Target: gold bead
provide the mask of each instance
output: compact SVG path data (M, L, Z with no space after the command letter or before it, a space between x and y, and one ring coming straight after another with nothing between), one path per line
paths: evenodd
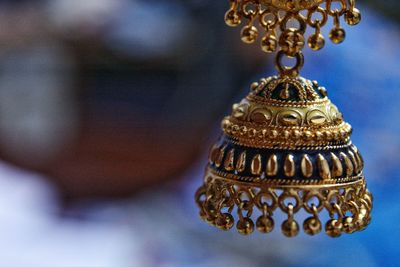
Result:
M325 44L325 40L322 34L314 34L310 36L308 40L308 45L311 49L316 51L321 49L323 48Z
M354 170L354 169L353 165L351 161L347 155L345 153L341 152L340 155L344 160L345 161L346 169L346 174L348 177L352 175Z
M331 151L332 168L332 173L333 177L341 177L343 174L343 167L341 162L339 158L332 152Z
M343 225L340 221L332 219L333 220L330 220L326 223L325 230L327 234L328 235L332 237L338 237L341 235L342 231Z
M252 138L256 136L257 130L253 128L250 128L248 131L248 137Z
M323 135L322 132L318 131L316 131L315 134L316 139L318 140L322 140L323 139Z
M284 165L284 174L288 177L293 177L295 175L296 169L294 160L294 156L290 154L285 158Z
M292 136L296 139L299 139L301 136L301 132L298 130L294 130L292 134L294 135Z
M348 151L349 156L353 164L354 172L357 173L360 171L358 163L353 152L352 151Z
M237 225L236 226L239 233L245 235L251 234L254 230L254 224L252 220L248 218L244 218L244 219L238 221Z
M313 165L308 155L304 155L301 161L301 168L303 176L304 176L308 178L312 176L313 172Z
M259 154L257 154L253 159L251 163L251 173L254 175L260 175L262 170L262 163L261 155Z
M349 233L349 234L354 232L356 230L354 226L353 219L352 217L345 217L343 220L343 230L345 233Z
M216 225L219 229L227 231L228 230L232 228L234 224L234 219L232 215L228 213L225 213L221 215L216 219Z
M315 235L321 232L322 226L320 220L314 217L310 217L304 221L303 226L305 233L309 234L310 235Z
M327 179L331 179L331 173L329 167L329 165L327 161L323 155L322 154L318 154L317 159L317 163L319 171L319 174L321 178L325 180Z
M272 218L269 216L261 216L257 219L256 226L258 231L262 233L269 233L273 230L274 226L274 222Z
M325 131L325 136L327 140L332 140L332 135L331 131Z
M239 129L239 134L243 136L244 135L246 135L248 130L246 126L241 126Z
M266 170L266 174L269 176L276 176L278 172L278 160L276 155L274 154L270 156L267 162Z
M353 26L358 24L361 20L361 14L359 10L355 8L352 9L354 10L349 10L346 12L344 17L347 24Z
M311 139L313 135L311 131L305 131L303 134L303 138L306 140L310 140Z
M273 53L275 50L276 52L277 46L278 45L277 38L273 35L268 35L264 37L263 36L261 43L261 47L264 52L269 53Z
M235 27L241 24L241 19L239 14L234 10L229 10L225 15L225 21L228 26Z
M253 92L255 90L259 87L259 83L257 82L253 82L250 87L250 88Z
M345 40L346 34L345 30L343 28L337 27L332 29L329 35L329 37L333 43L337 44L341 43Z
M256 27L254 26L248 26L250 25L243 27L241 34L241 38L243 42L250 44L255 42L258 36L258 31Z
M287 130L286 129L283 133L283 137L286 139L289 139L290 137L290 132Z
M246 152L242 152L240 155L238 160L236 164L236 170L239 172L243 172L245 170L246 162Z
M225 158L224 165L225 170L230 171L232 171L234 168L234 153L235 155L234 149L231 149L227 154Z
M298 235L299 231L299 227L298 223L294 220L285 220L282 225L281 229L283 234L288 237L293 237L297 235Z

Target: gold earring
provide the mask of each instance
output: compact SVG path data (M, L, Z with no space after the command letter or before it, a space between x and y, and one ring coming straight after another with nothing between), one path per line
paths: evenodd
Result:
M270 53L278 50L275 63L280 75L264 78L252 84L250 92L240 103L233 105L232 113L223 119L222 124L223 133L220 139L211 149L203 185L197 190L195 198L203 220L223 230L229 230L235 226L240 234L250 234L256 229L262 233L269 233L277 226L275 214L279 212L286 214L287 218L283 220L280 227L284 235L288 237L296 236L302 227L305 233L313 236L324 230L330 237L337 237L344 233L351 233L365 229L371 220L372 194L367 190L363 172L364 163L360 153L350 140L352 129L344 120L337 107L328 99L326 89L316 82L298 76L304 62L302 51L306 44L313 50L320 50L326 42L320 30L327 24L329 17L333 19L333 28L328 36L334 44L341 43L345 38L345 32L340 23L342 16L348 25L357 25L361 18L359 10L355 8L355 0L230 0L230 8L226 14L225 21L230 26L237 26L247 19L246 24L241 32L242 41L253 44L261 35L261 47L263 51ZM295 59L295 64L289 67L283 63L284 58ZM301 213L309 215L300 225L296 216ZM315 30L307 39L305 35L308 27ZM324 211L327 218L323 218Z

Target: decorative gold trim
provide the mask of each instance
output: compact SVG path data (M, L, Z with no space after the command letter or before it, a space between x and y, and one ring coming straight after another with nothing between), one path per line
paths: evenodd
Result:
M320 127L313 129L309 127L291 127L269 126L257 125L253 123L245 122L237 122L234 118L226 117L222 122L222 128L225 134L243 144L251 144L256 141L260 144L271 145L272 142L274 145L287 144L298 146L311 146L344 143L348 142L353 129L349 124L344 122L339 125L327 127Z
M356 175L334 179L327 179L321 180L317 179L313 179L297 180L288 178L274 179L265 179L261 178L261 174L259 177L250 177L238 175L233 174L220 171L207 167L206 172L208 176L233 182L241 182L257 186L269 186L269 185L285 187L289 186L295 186L299 185L306 186L308 185L313 186L320 185L318 186L335 185L351 182L357 181L363 178L363 172Z
M236 123L253 123L257 125L289 127L294 126L302 127L306 126L315 128L340 125L343 121L342 116L335 105L334 105L329 101L315 105L310 105L304 106L300 105L296 106L287 105L289 101L278 106L269 105L268 101L264 101L264 103L259 103L245 99L239 103L232 105L232 114L231 116ZM295 117L298 121L289 121L289 124L284 120L283 113L286 112L290 115ZM294 102L298 104L302 102Z
M196 202L200 210L201 218L212 225L224 230L230 230L235 224L239 233L246 235L251 234L256 229L262 233L269 233L274 229L275 222L272 216L279 211L289 217L281 225L282 233L288 237L296 236L299 232L299 225L295 218L297 213L309 214L309 217L303 223L304 232L310 235L318 234L322 229L322 211L326 210L330 217L325 224L325 233L332 237L337 237L344 233L351 233L365 229L371 220L372 196L366 188L364 179L354 182L338 185L322 186L300 186L280 187L268 186L256 187L252 185L233 183L229 181L211 176L206 176L205 182L196 193ZM233 211L238 212L235 220Z

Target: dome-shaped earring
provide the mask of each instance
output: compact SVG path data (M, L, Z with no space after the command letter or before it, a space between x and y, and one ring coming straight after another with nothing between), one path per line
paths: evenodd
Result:
M306 234L314 235L324 230L329 236L337 237L344 233L351 233L365 229L371 220L372 194L367 190L363 172L364 162L358 149L352 143L350 139L352 128L343 118L337 107L328 99L327 90L317 82L308 80L299 76L299 72L304 62L302 51L308 40L308 46L314 50L320 50L326 43L320 29L326 25L329 17L333 18L334 26L329 36L333 43L341 43L345 37L345 32L340 25L340 18L344 17L349 26L357 24L361 17L360 12L355 8L354 0L339 0L340 9L332 9L331 0L230 0L230 8L225 18L229 26L237 26L247 18L247 23L242 31L242 39L247 43L254 43L261 34L259 29L265 29L265 34L261 41L263 51L273 52L277 49L276 65L280 75L261 79L251 85L250 93L239 103L234 105L231 114L223 119L222 126L223 134L215 145L211 148L203 184L196 193L196 202L200 210L200 215L203 220L223 230L229 230L235 226L240 234L249 234L256 230L262 233L269 233L275 228L280 228L283 234L288 237L296 236L302 227ZM287 217L279 225L274 215L282 211ZM285 66L282 61L285 57L295 59L295 66ZM304 36L308 26L316 30L308 39ZM298 213L308 214L303 222L299 221ZM259 27L255 26L258 21Z

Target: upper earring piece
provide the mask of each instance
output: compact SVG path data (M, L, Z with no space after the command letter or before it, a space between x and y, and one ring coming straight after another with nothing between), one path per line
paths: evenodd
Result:
M327 24L329 18L333 18L333 27L330 31L329 38L333 43L338 44L343 42L346 36L346 32L341 25L341 20L344 16L344 21L349 25L355 25L359 23L361 19L361 13L355 6L355 0L230 0L230 8L225 15L225 21L227 25L234 27L244 24L241 33L241 37L242 41L249 44L254 43L263 35L260 39L261 47L264 52L269 53L277 52L276 61L276 66L281 76L297 77L304 63L304 58L302 52L306 43L311 49L316 51L322 49L325 44L325 39L320 30ZM288 66L284 64L284 57L294 58L296 63L292 66ZM306 38L306 29L312 28L313 32Z

